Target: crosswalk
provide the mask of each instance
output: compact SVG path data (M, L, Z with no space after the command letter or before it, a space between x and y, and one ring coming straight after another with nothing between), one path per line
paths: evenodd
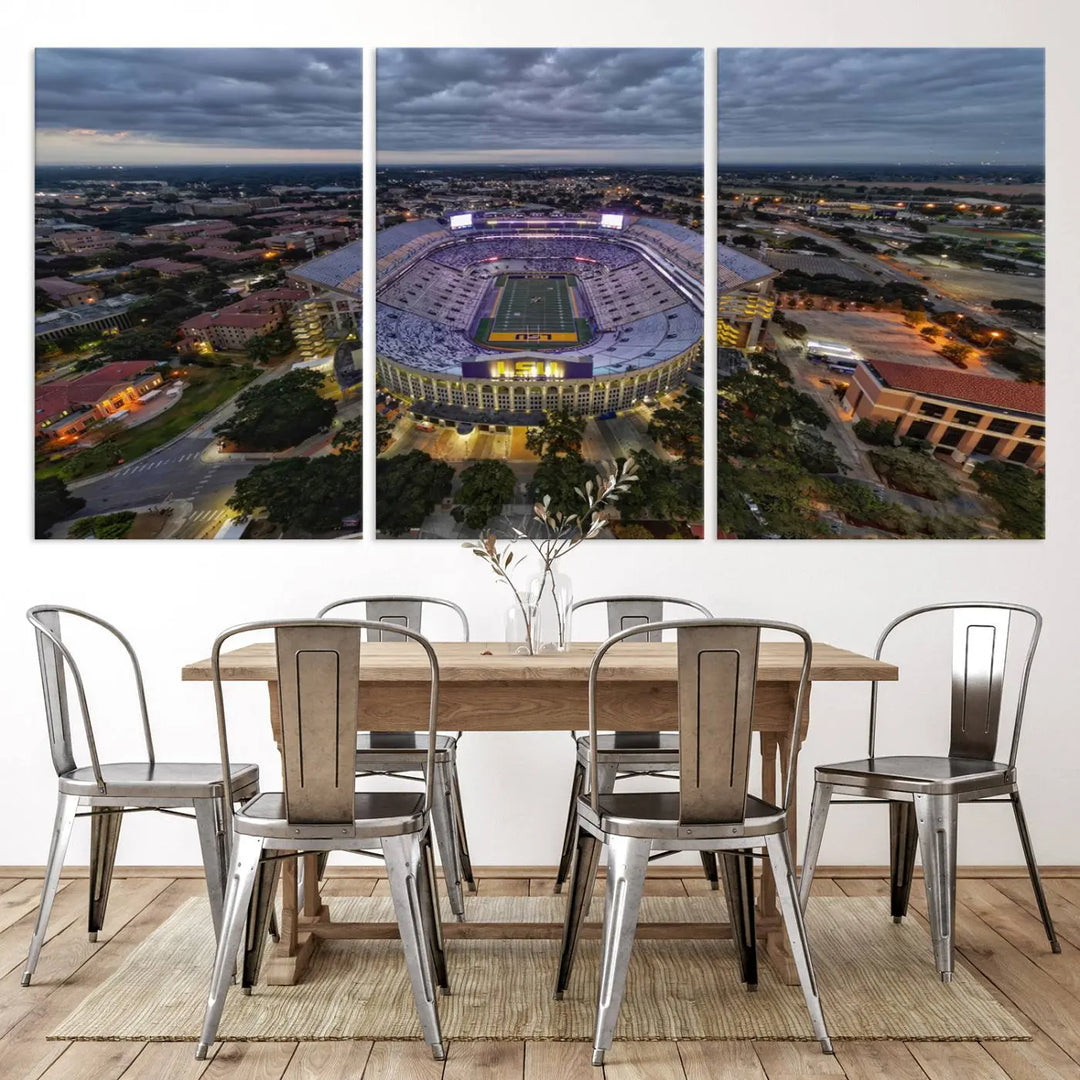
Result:
M205 510L195 511L188 516L185 522L186 526L206 524L212 521L222 520L231 515L219 509L209 509Z
M119 477L141 473L155 469L164 464L173 465L181 464L201 458L201 451L196 451L173 457L159 457L147 462L134 463L119 470L115 475Z

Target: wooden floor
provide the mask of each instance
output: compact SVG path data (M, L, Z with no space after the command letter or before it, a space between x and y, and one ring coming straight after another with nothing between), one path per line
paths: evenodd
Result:
M450 1044L446 1063L434 1063L422 1042L220 1043L211 1061L195 1062L192 1044L46 1042L46 1035L185 899L203 890L197 877L157 876L145 870L114 880L106 929L97 945L89 945L85 931L86 880L63 880L34 984L25 990L19 984L41 880L0 876L0 1076L5 1080L367 1080L539 1080L713 1080L797 1080L808 1076L856 1080L1080 1080L1080 878L1048 877L1046 881L1064 953L1051 956L1024 877L963 878L958 885L957 939L961 954L1034 1035L1031 1043L957 1043L837 1042L835 1057L822 1056L813 1044L770 1042L616 1042L602 1071L590 1066L590 1048L582 1043L462 1042ZM479 895L550 895L551 879L523 876L479 877ZM818 895L878 895L887 891L884 878L845 875L815 881ZM705 883L697 876L677 877L669 869L648 881L652 893L672 896L701 892ZM331 877L324 891L340 895L383 894L385 878ZM925 910L918 879L913 890L913 917L922 918Z

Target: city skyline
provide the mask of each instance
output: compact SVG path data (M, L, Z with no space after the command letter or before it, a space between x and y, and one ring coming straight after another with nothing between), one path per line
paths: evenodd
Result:
M360 164L361 132L362 53L360 49L219 48L197 49L49 49L36 50L36 152L38 165L55 166L208 164Z
M700 166L703 159L703 52L695 49L609 49L456 48L448 49L379 49L377 56L378 153L380 165L568 165L617 164Z
M805 48L719 49L719 164L779 164L1042 165L1044 161L1045 81L1044 50L1017 48Z

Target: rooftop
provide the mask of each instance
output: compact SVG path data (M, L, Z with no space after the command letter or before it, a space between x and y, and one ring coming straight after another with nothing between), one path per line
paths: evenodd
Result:
M1045 416L1045 386L1041 384L1027 383L922 366L875 360L868 360L863 363L882 385L901 390L1038 416Z
M146 361L111 362L97 369L70 380L59 380L38 386L35 390L35 415L39 422L69 409L92 405L110 396L112 392L137 381L134 377L146 371L153 365Z

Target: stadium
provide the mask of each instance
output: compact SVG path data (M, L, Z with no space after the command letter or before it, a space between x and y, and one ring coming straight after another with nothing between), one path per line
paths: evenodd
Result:
M378 386L410 400L412 413L436 420L519 425L537 424L542 411L564 410L577 415L598 416L678 388L700 360L704 327L703 242L701 235L666 220L606 212L565 217L494 211L476 211L398 224L377 233L376 344ZM770 282L776 271L730 248L720 247L721 344L751 349L771 311ZM342 295L359 291L360 244L352 244L294 271L289 278Z

